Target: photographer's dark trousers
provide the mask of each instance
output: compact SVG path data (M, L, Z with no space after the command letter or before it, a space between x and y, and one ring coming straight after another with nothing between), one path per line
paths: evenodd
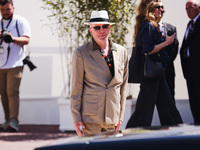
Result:
M23 71L23 67L15 67L17 68L7 69L0 69L0 92L2 104L4 111L5 116L5 120L8 121L11 119L14 119L18 121L19 107L19 89L21 81Z
M165 79L157 80L143 78L143 80L140 87L140 91L137 100L135 111L130 118L127 124L126 128L137 127L147 127L151 126L155 105L156 105L158 112L158 113L160 120L161 125L165 125L164 126L181 124L182 120L178 110L177 109L173 100L170 92Z

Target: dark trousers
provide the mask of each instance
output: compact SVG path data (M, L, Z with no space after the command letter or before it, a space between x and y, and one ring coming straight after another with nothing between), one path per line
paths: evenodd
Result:
M151 126L153 115L155 105L156 105L158 112L158 113L160 120L161 125L175 125L183 123L180 115L179 112L176 107L171 95L165 79L157 80L148 79L144 78L141 84L140 89L140 90L137 101L135 111L130 118L127 124L126 128Z
M194 67L191 67L192 65L188 59L187 64L189 65L186 65L187 73L186 81L187 85L189 100L191 110L194 120L194 124L200 124L200 75L196 74L196 76L193 72L195 71L191 70Z
M175 76L172 74L166 74L166 78L167 84L169 88L171 94L174 101L175 103Z

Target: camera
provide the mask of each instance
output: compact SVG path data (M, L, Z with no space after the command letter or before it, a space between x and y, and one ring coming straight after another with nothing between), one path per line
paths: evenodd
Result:
M23 64L26 65L27 64L30 70L31 71L36 68L37 68L30 60L30 56L26 56L23 60Z
M12 42L12 38L8 30L4 29L1 31L1 39L7 43L8 43Z
M170 36L174 34L173 32L169 30L167 33L168 36Z

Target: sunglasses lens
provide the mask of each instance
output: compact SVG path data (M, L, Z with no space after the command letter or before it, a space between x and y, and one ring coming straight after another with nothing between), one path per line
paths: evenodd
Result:
M101 26L97 26L93 27L95 30L100 30L101 28ZM108 29L109 25L103 25L102 28L104 29Z
M159 9L163 9L164 7L159 5L155 7L158 9L159 11Z
M102 28L104 29L108 29L108 26L110 25L103 25Z
M96 29L94 30L100 30L101 26L96 26L92 28Z

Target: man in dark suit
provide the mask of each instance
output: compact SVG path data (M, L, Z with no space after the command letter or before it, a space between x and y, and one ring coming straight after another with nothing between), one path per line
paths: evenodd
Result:
M188 91L190 106L194 120L194 124L200 124L200 23L199 4L199 0L188 0L186 4L186 11L189 18L191 19L187 26L185 34L181 48L180 52L181 62L184 77L186 80Z
M171 35L175 33L176 35L174 39L174 42L166 47L166 49L170 59L165 72L166 78L167 83L171 94L174 101L175 99L175 72L174 63L173 63L176 57L177 56L179 43L177 37L176 27L168 23L163 22L162 18L159 24L160 30L162 33L163 40L165 40L165 35L166 33L171 36ZM163 16L165 12L163 4L162 6L163 6L162 16L163 18Z

